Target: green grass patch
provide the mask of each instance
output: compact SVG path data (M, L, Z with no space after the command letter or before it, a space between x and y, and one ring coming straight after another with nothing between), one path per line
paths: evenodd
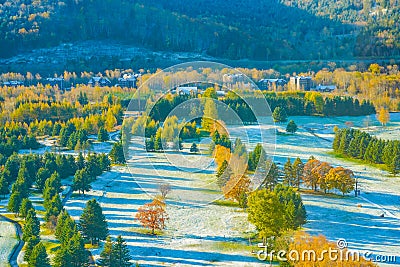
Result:
M127 229L129 230L127 231L143 235L153 236L164 236L165 234L165 232L160 230L155 230L155 231L154 235L152 234L150 229L146 228L136 227L132 227Z
M237 208L239 207L239 203L229 200L216 200L211 203L218 206L233 207Z
M60 243L56 242L57 241L43 240L42 242L44 246L45 247L48 254L53 254L61 247Z
M305 194L313 195L317 195L322 197L333 198L340 199L344 198L348 198L351 196L347 195L343 195L345 196L338 194L331 193L329 192L325 193L321 191L315 191L311 189L300 189L299 192Z
M326 153L336 158L340 159L344 161L355 163L362 165L364 165L376 168L384 171L388 171L388 169L386 165L384 164L379 164L367 162L361 159L357 159L348 157L341 154L333 151L330 151Z
M96 244L87 243L86 245L85 243L85 248L88 249L96 249L100 247L98 246L100 245Z

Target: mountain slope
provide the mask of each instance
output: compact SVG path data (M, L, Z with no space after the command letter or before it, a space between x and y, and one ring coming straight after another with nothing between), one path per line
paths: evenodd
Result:
M48 47L70 42L90 40L111 40L155 50L160 50L205 53L211 56L230 59L277 60L308 59L340 59L358 57L378 57L398 56L400 49L399 3L395 0L381 0L377 3L372 0L365 0L363 5L357 0L336 1L298 0L233 0L229 1L217 0L171 0L167 1L153 0L105 0L99 1L89 0L35 1L25 0L13 1L0 1L0 57L8 57L29 49Z

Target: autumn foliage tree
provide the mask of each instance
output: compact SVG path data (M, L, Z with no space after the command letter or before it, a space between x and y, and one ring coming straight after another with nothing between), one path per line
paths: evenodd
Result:
M155 198L152 202L144 204L143 206L139 208L137 213L135 217L139 220L143 227L151 229L151 233L155 235L155 230L161 230L165 228L165 224L168 219L168 215L166 211L166 204L160 198Z
M228 199L236 200L243 209L246 206L247 198L248 193L249 195L250 189L250 184L251 182L248 176L244 175L232 175L228 182L226 184L222 189L225 198Z

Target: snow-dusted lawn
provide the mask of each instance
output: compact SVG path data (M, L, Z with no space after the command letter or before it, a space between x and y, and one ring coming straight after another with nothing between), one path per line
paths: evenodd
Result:
M8 266L8 260L11 253L18 242L16 236L16 231L15 227L12 223L5 221L4 220L0 218L0 266Z

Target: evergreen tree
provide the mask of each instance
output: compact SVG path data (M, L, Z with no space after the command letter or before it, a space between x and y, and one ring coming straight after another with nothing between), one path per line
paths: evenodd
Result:
M34 209L30 209L28 212L23 229L23 236L22 238L25 242L29 240L29 238L33 237L34 236L39 237L40 231L40 223L36 215L36 213Z
M103 154L100 154L99 158L98 162L99 160L99 166L101 170L101 171L105 172L103 171L109 171L110 169L111 162L110 161L109 157L105 153L101 153Z
M132 266L132 263L130 262L132 259L129 253L129 251L127 245L125 241L122 237L123 236L119 235L116 240L113 246L112 251L111 262L111 266L116 267L128 267Z
M51 202L54 196L61 192L61 182L60 177L57 172L55 172L46 180L45 185L43 192L43 198L44 200L43 205L46 210L48 210L51 206Z
M113 246L114 244L110 236L107 236L106 241L104 245L104 247L100 255L99 264L101 266L105 267L109 267L113 266L111 264L113 261L112 256L113 250Z
M151 152L155 150L155 146L153 145L155 145L154 136L151 136L148 140L147 137L145 141L146 151Z
M284 178L283 182L285 185L292 186L294 185L294 175L293 169L290 158L288 158L284 166Z
M36 186L41 192L44 188L45 182L51 175L47 168L40 167L36 175L36 181L35 179Z
M279 123L288 121L287 120L287 116L285 111L281 106L280 108L279 106L275 108L272 114L272 115L274 122L278 122Z
M77 171L73 179L73 187L72 185L73 190L78 190L80 195L81 191L82 192L84 196L85 192L85 191L89 191L91 189L91 185L90 184L92 180L92 179L87 168L83 168L83 169Z
M46 210L44 219L45 219L46 222L48 222L53 218L57 217L60 213L62 209L62 203L58 193L57 194L53 196L53 197L48 203Z
M99 240L103 240L107 237L108 233L108 225L104 215L101 207L95 199L93 199L88 201L86 205L80 218L80 226L84 235L91 240L91 243L96 242Z
M7 209L9 211L14 213L18 213L19 211L22 200L21 195L18 191L12 193L8 202Z
M51 267L45 247L44 246L40 241L33 249L28 261L28 267Z
M297 188L300 188L300 186L302 178L304 168L304 164L303 163L299 157L297 157L294 162L293 164L293 168L294 184Z
M24 198L21 203L20 210L19 208L19 213L20 217L25 218L26 218L27 215L29 210L32 209L33 209L33 207L32 203L28 198Z
M197 144L193 142L190 148L190 152L195 153L196 153L200 150L197 148Z
M85 166L85 160L82 154L83 153L79 153L77 158L76 161L77 169L80 170L84 168Z
M293 120L290 120L286 128L286 132L293 133L295 133L296 132L298 128L296 124Z
M71 256L68 250L68 247L66 246L61 246L61 247L58 251L57 249L56 255L53 262L55 267L69 267L71 266L70 261L71 263Z
M6 178L5 178L3 174L0 178L0 196L1 194L4 198L9 192L8 183Z
M267 174L263 183L268 190L272 191L278 182L279 172L278 166L274 163L272 162Z
M88 256L84 246L84 242L80 234L77 230L74 235L71 238L68 243L68 249L70 262L70 266L77 267L82 267L86 265L88 261Z
M98 131L98 137L97 137L99 142L104 142L109 140L109 135L107 131L106 131L104 127L100 127Z
M399 173L400 173L400 155L398 154L396 155L394 155L394 157L388 166L389 172L395 176Z
M163 129L159 128L156 133L154 141L154 149L155 151L159 151L163 149L162 144L162 137L161 139L162 134L162 130Z
M233 173L233 172L228 163L226 160L224 160L219 168L218 168L216 176L217 176L217 185L221 188L228 182Z
M121 164L127 163L126 162L124 154L123 147L121 142L115 142L109 154L110 157L112 161L112 163Z
M36 236L31 236L26 243L25 248L24 260L27 261L29 260L30 256L32 253L33 248L40 242L40 238Z

